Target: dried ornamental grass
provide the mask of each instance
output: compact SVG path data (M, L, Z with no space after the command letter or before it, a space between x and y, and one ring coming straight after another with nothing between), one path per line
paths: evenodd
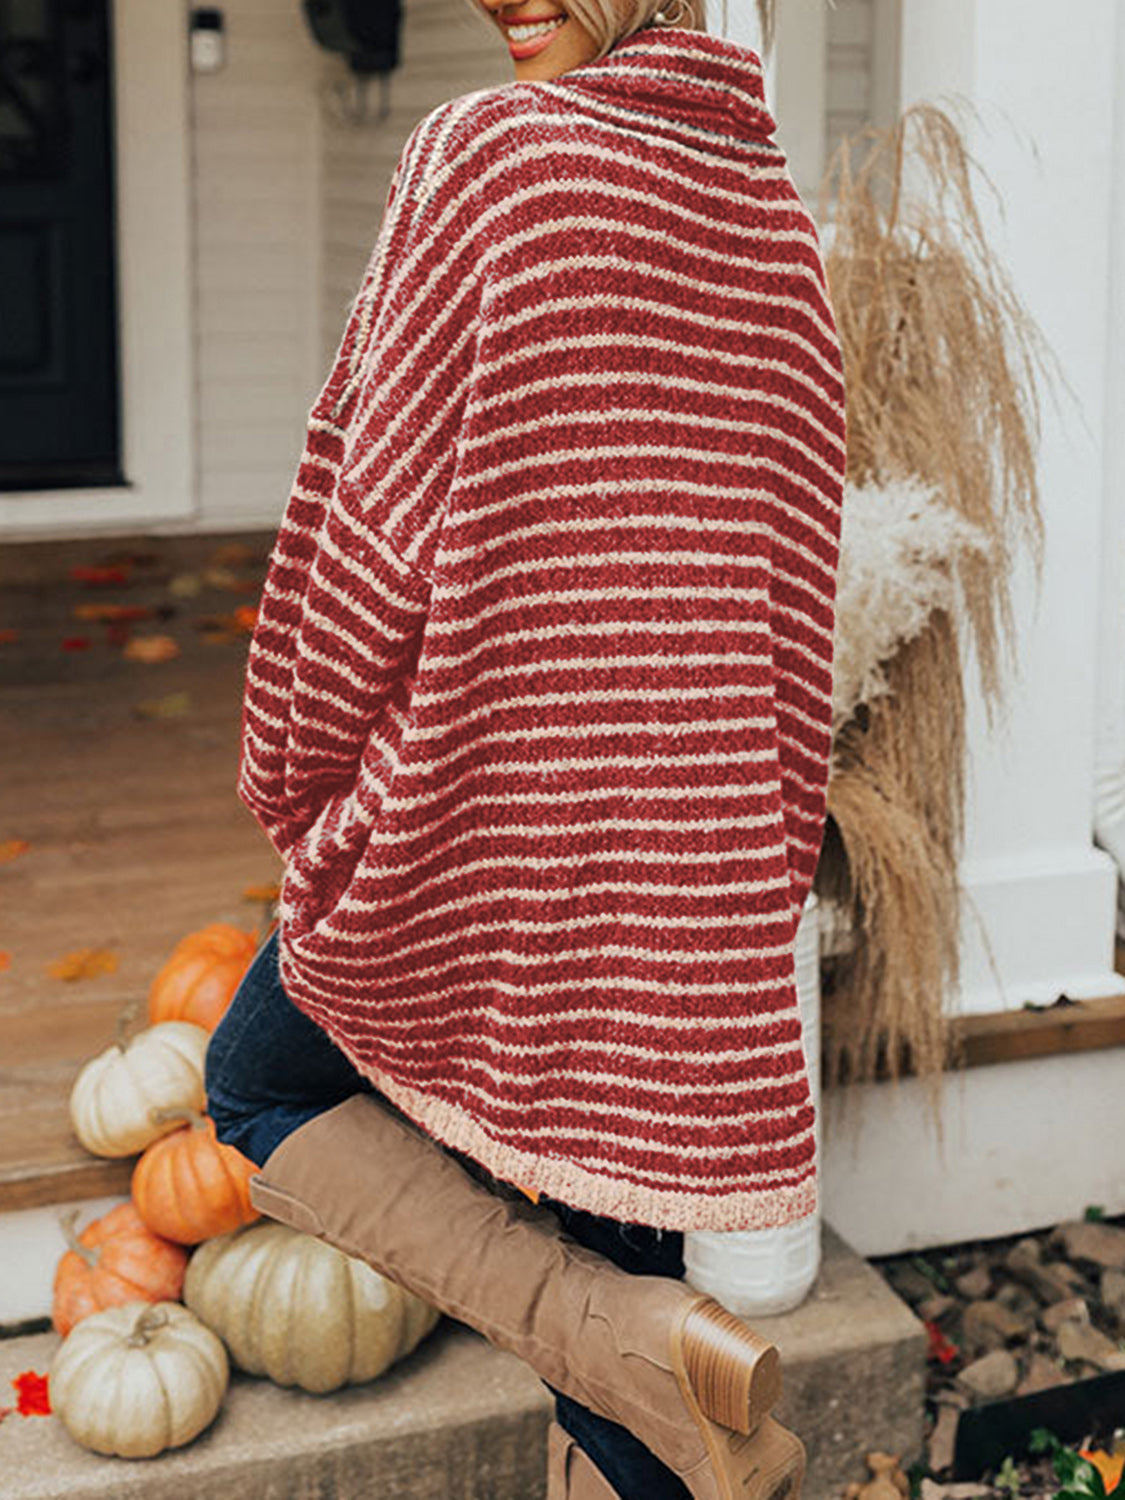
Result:
M907 1065L927 1082L936 1120L949 1052L944 1007L959 974L960 928L958 869L964 806L964 703L961 637L972 637L990 728L1002 696L1001 645L1014 657L1016 642L1010 585L1013 561L1022 540L1031 543L1038 581L1043 564L1044 530L1036 474L1040 419L1034 373L1050 352L987 246L972 193L969 154L954 121L932 105L918 104L886 132L870 128L842 143L825 174L819 199L822 225L833 178L838 178L831 223L822 234L824 261L845 365L850 536L842 539L837 635L839 685L826 835L816 882L818 893L842 904L855 941L851 952L826 965L823 995L826 1084L900 1076ZM929 199L904 195L904 173L932 181ZM853 177L852 149L866 140L871 146Z

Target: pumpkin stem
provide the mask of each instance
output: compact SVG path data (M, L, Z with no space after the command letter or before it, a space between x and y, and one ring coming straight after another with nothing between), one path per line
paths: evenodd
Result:
M135 1019L139 1004L139 997L135 997L125 1005L118 1015L115 1028L114 1045L124 1052L128 1045L126 1034Z
M149 1119L155 1123L166 1123L170 1121L177 1120L187 1123L198 1129L205 1129L207 1124L207 1116L201 1111L185 1106L175 1107L154 1107L149 1110Z
M80 1256L89 1269L93 1269L97 1266L102 1254L100 1247L89 1247L82 1243L75 1231L75 1225L81 1209L75 1207L68 1210L58 1216L58 1221L69 1249Z
M140 1312L126 1341L132 1347L142 1347L147 1344L155 1333L169 1322L168 1311L150 1306Z

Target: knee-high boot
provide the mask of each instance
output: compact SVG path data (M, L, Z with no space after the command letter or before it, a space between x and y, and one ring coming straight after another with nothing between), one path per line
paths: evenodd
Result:
M250 1184L250 1199L261 1212L320 1238L365 1262L523 1360L547 1383L630 1431L680 1477L697 1500L797 1500L804 1471L804 1450L798 1439L768 1416L781 1391L779 1351L709 1297L673 1278L629 1274L565 1234L556 1215L522 1198L501 1197L476 1180L429 1136L367 1094L359 1093L299 1127L278 1145Z

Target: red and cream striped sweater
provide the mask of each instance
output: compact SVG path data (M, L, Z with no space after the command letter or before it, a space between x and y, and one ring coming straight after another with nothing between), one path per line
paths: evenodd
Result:
M460 96L429 113L410 135L394 175L380 232L330 376L310 415L306 446L273 551L247 668L239 792L286 861L280 906L280 972L287 992L376 1086L429 1132L503 1177L592 1212L673 1229L739 1229L783 1224L815 1207L814 1125L794 982L794 935L823 839L829 754L834 602L845 450L843 367L816 231L775 141L757 54L707 33L644 28L599 59L549 81L512 83Z

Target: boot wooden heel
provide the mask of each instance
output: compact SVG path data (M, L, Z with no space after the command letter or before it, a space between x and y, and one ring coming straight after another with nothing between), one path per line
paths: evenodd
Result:
M699 1405L708 1418L745 1435L752 1434L780 1398L782 1381L780 1356L777 1348L711 1298L703 1298L687 1314L681 1332L683 1364Z

